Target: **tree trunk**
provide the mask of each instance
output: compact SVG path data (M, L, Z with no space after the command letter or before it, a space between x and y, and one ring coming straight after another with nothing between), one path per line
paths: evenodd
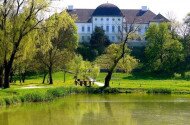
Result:
M21 76L22 82L25 83L26 73L22 73Z
M4 70L3 66L0 66L0 88L4 87L3 86L3 70Z
M53 84L52 73L52 66L50 66L49 69L49 84Z
M10 83L9 78L11 71L12 67L16 52L17 52L17 49L21 40L21 39L20 37L17 43L15 43L14 49L12 53L9 61L5 60L7 59L5 57L4 64L4 71L5 69L4 76L4 87L5 89L10 87Z
M109 71L108 72L108 73L106 77L105 78L105 83L104 87L109 87L109 85L113 72Z
M107 76L105 77L105 81L104 88L109 87L110 82L113 72L115 69L119 61L121 60L125 53L122 53L114 62L113 66L109 69Z
M4 87L5 89L10 87L10 83L9 85L10 81L9 78L11 70L11 66L9 65L8 64L5 68L4 79Z
M44 73L42 85L43 84L45 83L45 78L46 80L47 73Z
M10 83L14 82L13 81L13 75L14 77L13 71L11 71L10 76Z
M64 71L64 84L66 81L66 71Z

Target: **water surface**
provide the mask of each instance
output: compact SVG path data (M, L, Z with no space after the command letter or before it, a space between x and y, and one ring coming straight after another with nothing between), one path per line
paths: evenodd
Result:
M38 103L26 104L19 106L9 107L5 109L0 109L0 125L186 125L190 124L190 96L174 95L147 95L123 94L121 95L73 95L57 100L53 102L45 103Z

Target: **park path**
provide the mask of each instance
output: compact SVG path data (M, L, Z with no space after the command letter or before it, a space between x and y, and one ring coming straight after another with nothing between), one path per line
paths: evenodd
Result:
M36 86L33 85L29 86L19 88L21 89L30 89L43 88L50 88L50 86Z
M90 82L91 81L94 81L94 84L98 85L99 87L103 87L104 85L104 83L98 82L96 82L96 80L89 77Z
M99 86L99 87L103 87L104 85L104 84L99 82L95 82L93 83Z

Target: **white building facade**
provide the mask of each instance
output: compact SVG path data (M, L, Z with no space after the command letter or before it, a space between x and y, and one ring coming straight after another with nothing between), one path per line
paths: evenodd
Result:
M151 11L146 8L148 7L143 6L142 9L136 10L138 9L120 9L116 6L112 4L108 3L99 6L95 9L75 9L74 10L72 6L69 6L68 11L68 13L72 15L76 15L78 19L77 18L76 24L78 28L78 33L80 38L79 41L82 42L89 42L91 37L91 35L95 29L95 27L101 27L105 32L111 42L116 42L114 43L120 42L122 41L126 33L129 29L129 28L133 23L133 29L135 29L135 33L139 35L141 39L135 40L131 40L131 45L134 46L138 45L143 46L145 45L144 35L149 26L151 22L157 23L164 22L168 22L168 20L160 14L156 15Z

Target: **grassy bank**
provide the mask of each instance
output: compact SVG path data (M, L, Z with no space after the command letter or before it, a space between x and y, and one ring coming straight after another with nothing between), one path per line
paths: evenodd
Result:
M110 88L108 88L104 90L96 86L90 87L83 87L75 86L74 83L73 76L69 74L66 75L66 81L64 84L63 79L63 74L62 72L58 72L53 74L54 79L54 83L53 85L43 84L41 82L43 77L39 76L35 76L29 77L26 81L26 83L21 84L18 82L14 83L16 84L11 84L11 88L9 89L4 90L0 90L0 106L19 104L27 102L37 102L50 101L56 98L65 96L70 94L85 93L95 94L98 93L137 93L160 94L190 94L190 82L186 79L163 78L157 78L148 76L144 76L140 75L139 76L129 75L121 73L114 73L111 81ZM97 81L102 82L103 84L106 73L101 73L97 79ZM30 86L41 87L43 88L36 88L30 89L24 88L27 87L32 87Z
M54 88L50 88L32 89L13 89L1 90L0 93L0 107L10 105L14 105L29 102L42 102L51 101L57 98L72 94L93 94L110 93L120 93L125 91L120 91L119 89L113 88L107 88L105 89L93 87L56 87Z

